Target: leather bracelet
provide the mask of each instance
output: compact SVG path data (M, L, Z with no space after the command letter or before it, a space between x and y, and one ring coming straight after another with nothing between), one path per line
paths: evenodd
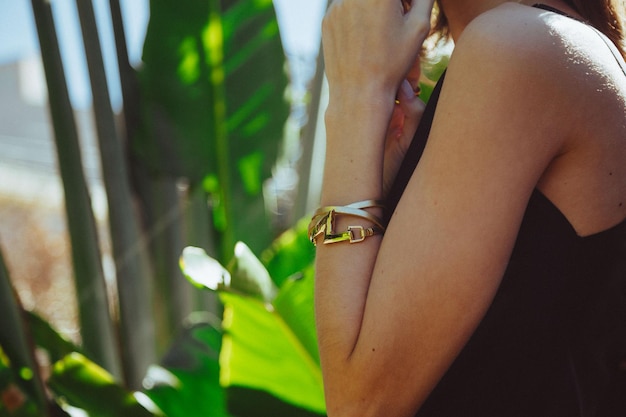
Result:
M369 221L373 223L377 226L381 228L385 227L380 219L376 216L362 209L358 209L347 206L327 206L319 209L314 213L313 218L314 219L324 216L328 213L332 212L336 214L353 216L354 217L358 217Z
M309 228L320 216L324 216L331 211L335 211L336 213L350 215L363 218L369 220L384 229L384 226L379 218L363 210L366 208L384 208L385 206L384 201L380 200L365 200L345 205L347 206L326 206L318 208L313 215Z
M384 200L377 200L374 199L370 200L366 200L360 201L343 206L331 206L321 207L316 210L316 214L323 211L328 211L328 207L341 207L357 209L374 208L378 207L379 208L384 208L385 204Z
M351 243L358 243L363 241L368 237L384 233L385 227L379 218L364 210L364 208L379 207L384 207L383 201L377 200L364 200L344 206L325 206L318 209L314 214L308 227L309 239L316 246L318 236L324 234L324 244L348 241ZM334 225L335 216L339 214L362 218L369 221L375 225L372 227L366 227L359 225L354 225L348 226L347 230L339 233L335 232Z

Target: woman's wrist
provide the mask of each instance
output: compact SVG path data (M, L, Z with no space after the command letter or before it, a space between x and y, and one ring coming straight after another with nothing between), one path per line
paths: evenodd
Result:
M325 121L327 136L327 146L332 147L336 144L350 146L351 141L357 142L359 150L372 145L377 149L384 144L386 133L392 115L395 99L395 93L386 93L374 90L357 92L351 91L330 98L325 115Z
M325 116L326 132L326 156L322 199L329 204L345 204L364 199L380 198L382 194L382 171L386 134L394 105L395 92L391 93L374 82L358 90L344 85L332 90Z
M363 107L364 110L369 109L392 108L396 97L398 86L394 85L389 85L372 77L368 81L360 83L348 82L337 82L329 81L329 99L328 108L332 109L334 108L341 109L345 107L351 108L356 106Z

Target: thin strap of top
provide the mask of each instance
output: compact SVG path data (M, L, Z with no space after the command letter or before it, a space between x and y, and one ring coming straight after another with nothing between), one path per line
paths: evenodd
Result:
M560 10L550 6L543 4L534 4L533 7L538 8L555 13L571 18L585 24L595 31L607 46L614 56L617 62L620 66L626 76L626 63L624 59L616 46L606 35L596 28L588 23L570 15Z
M435 111L443 82L445 78L445 71L440 78L432 93L414 137L407 151L398 173L387 198L387 209L385 213L385 221L388 222L396 207L420 159L425 147L430 132ZM594 30L607 45L617 61L626 75L626 64L623 59L617 48L606 35L587 23L581 21ZM549 11L555 13L580 21L580 20L548 5L540 4L535 4L534 7Z

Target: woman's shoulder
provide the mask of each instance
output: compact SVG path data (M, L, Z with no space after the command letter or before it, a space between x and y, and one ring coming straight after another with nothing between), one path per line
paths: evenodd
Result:
M504 3L479 15L470 22L462 33L456 44L457 50L468 49L477 53L486 53L495 60L500 56L506 59L548 58L555 57L555 52L563 51L568 38L584 24L573 19L540 9L514 3Z
M600 35L590 26L573 18L543 9L512 3L505 3L481 14L468 24L457 40L450 64L449 73L457 72L466 82L483 81L483 87L493 86L496 94L506 95L523 89L502 88L494 83L494 79L508 80L533 93L528 99L543 97L555 103L560 100L564 103L578 102L581 96L592 100L596 96L599 104L605 104L602 100L623 100L626 95L626 78L612 53ZM609 90L617 93L603 98L594 93ZM523 100L523 96L517 95L516 100Z
M613 55L600 35L591 26L576 18L542 8L513 3L504 3L481 14L471 21L458 39L456 50L485 55L480 58L488 58L496 64L500 61L505 62L520 62L524 64L523 68L531 69L534 65L557 74L577 76L581 72L588 76L592 72L617 74L620 69Z
M564 83L567 78L568 66L563 64L567 57L567 50L559 39L565 34L555 34L551 17L542 16L542 10L518 4L505 3L479 15L470 22L455 41L455 46L450 60L446 82L450 84L457 80L458 85L480 83L482 93L490 93L496 96L494 102L500 102L499 97L512 100L512 106L521 105L524 100L544 94L548 95L568 90L565 85L558 86L553 82ZM532 96L526 94L531 88L533 92Z
M455 108L445 109L446 103L471 102L472 116L451 124L463 125L464 132L482 131L484 126L491 126L492 138L487 137L482 148L490 152L494 147L491 142L503 138L519 156L520 162L525 155L531 162L535 155L547 157L539 178L542 190L568 217L582 235L592 233L623 219L624 209L612 205L616 196L624 196L626 175L614 175L626 152L622 139L626 130L624 111L626 104L626 78L612 53L598 33L586 24L559 14L526 6L506 4L482 14L469 24L459 38L451 59L442 95L445 114L463 118ZM499 149L502 155L508 151L506 146Z

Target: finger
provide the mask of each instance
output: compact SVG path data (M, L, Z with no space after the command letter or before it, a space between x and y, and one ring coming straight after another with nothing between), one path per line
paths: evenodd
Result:
M402 83L398 91L397 96L397 102L400 106L403 111L409 112L408 114L415 112L415 104L420 101L418 97L420 92L419 87L414 88L411 82L406 78Z
M398 105L404 116L403 131L408 132L414 132L418 124L425 107L424 103L416 94L413 88L408 80L404 80L399 89L398 96Z
M429 18L430 21L430 16L433 10L434 0L412 0L407 2L409 6L407 10L407 14L409 17L416 16L425 16Z
M406 12L405 17L409 25L414 28L416 35L420 42L423 42L430 30L431 16L434 4L434 0L415 0L411 2L410 6Z

